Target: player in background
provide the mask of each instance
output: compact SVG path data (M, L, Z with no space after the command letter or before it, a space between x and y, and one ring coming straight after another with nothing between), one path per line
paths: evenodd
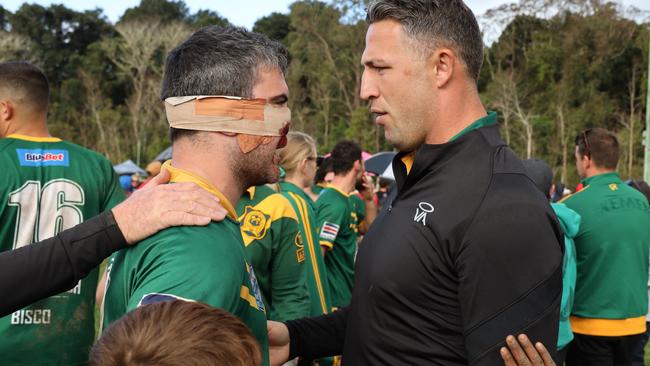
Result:
M304 238L299 230L298 215L287 198L266 185L261 185L248 188L237 203L237 212L241 225L241 231L245 246L256 274L267 311L267 318L271 320L284 321L299 318L310 315L310 300L306 278Z
M5 62L0 64L0 168L3 172L0 190L0 251L13 250L49 238L60 232L113 207L125 197L109 160L97 153L50 135L47 126L49 83L42 71L27 62ZM70 290L37 302L0 319L0 352L3 364L20 365L83 365L87 363L89 349L94 339L95 290L98 275L96 269ZM15 283L16 287L33 285L29 283Z
M319 233L319 242L323 250L332 299L332 307L339 308L349 304L351 297L351 292L354 281L354 261L357 245L357 225L356 216L349 196L362 176L364 171L361 152L359 145L351 141L341 141L334 146L331 155L332 169L334 173L333 181L320 193L316 205L317 222Z

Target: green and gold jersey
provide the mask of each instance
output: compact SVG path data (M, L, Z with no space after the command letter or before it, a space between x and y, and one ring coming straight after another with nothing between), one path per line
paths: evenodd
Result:
M325 185L321 184L314 184L311 186L311 190L314 194L319 195L321 191L325 188Z
M332 306L338 308L348 305L351 299L351 292L354 281L354 259L357 245L356 218L349 195L332 186L330 186L322 190L316 203L316 211L320 245L328 249L324 256L330 288Z
M299 230L297 216L288 199L267 186L252 187L244 193L237 205L237 213L239 217L244 244L259 282L261 293L268 310L267 315L270 320L283 321L305 317L310 314L310 299L307 285L306 268L304 264L306 257L303 238Z
M352 213L355 224L355 229L358 235L361 223L364 221L366 212L365 203L362 198L358 194L356 190L349 196L352 206Z
M646 327L646 315L648 307L647 289L650 236L650 210L647 200L641 193L625 184L615 172L593 176L583 181L585 188L560 201L581 216L580 228L574 239L575 244L577 272L571 320L571 325L574 333L602 336L619 336L643 333Z
M320 247L314 207L314 203L311 199L304 191L294 184L283 181L280 185L280 193L290 201L294 210L298 214L300 231L306 250L307 277L311 303L311 310L310 315L314 316L326 314L331 312L330 293L325 264Z
M37 138L15 135L0 140L0 168L3 172L0 187L0 250L5 251L19 248L51 237L62 231L113 207L125 197L115 173L109 161L99 154L74 144L55 138ZM87 365L89 348L94 341L94 321L95 295L98 273L94 270L69 291L39 301L0 319L0 364L15 365ZM28 283L15 283L16 288L32 285Z
M240 318L249 328L260 344L265 365L268 365L268 343L265 310L253 268L249 264L248 257L244 248L235 211L226 198L208 182L186 171L171 167L167 162L163 167L171 172L171 182L193 182L217 196L229 213L223 222L212 222L204 227L173 227L162 231L140 242L136 245L113 254L107 268L108 277L103 307L103 328L138 306L153 302L177 299L200 302L223 309Z

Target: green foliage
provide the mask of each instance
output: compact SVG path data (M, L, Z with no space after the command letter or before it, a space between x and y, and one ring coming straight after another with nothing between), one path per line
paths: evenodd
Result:
M177 1L161 0L141 0L140 4L135 7L127 9L118 22L138 21L142 21L146 19L153 19L165 22L185 20L188 16L189 12L188 8L182 0Z
M288 15L275 12L267 16L260 18L255 23L252 30L255 32L261 33L272 39L285 43L290 30L290 17Z
M578 182L573 159L573 137L585 128L600 127L610 129L618 134L621 142L621 162L618 169L624 177L633 176L638 178L642 160L642 150L640 144L643 91L646 83L644 71L647 64L647 32L644 27L622 17L611 4L595 4L592 12L586 15L564 12L550 19L540 19L529 16L516 16L508 25L498 40L487 49L485 67L481 75L479 86L484 101L490 108L498 110L504 118L509 117L508 126L503 126L504 132L512 137L510 142L513 149L524 157L529 155L545 159L556 167L556 179L566 181L571 187ZM532 126L532 134L528 136L526 126ZM527 145L532 137L532 149Z
M7 24L7 18L9 14L10 16L10 12L5 9L0 4L0 31L3 30L5 30L5 28Z
M498 112L503 134L513 149L522 157L532 156L546 159L554 168L557 178L572 186L578 182L573 162L573 139L578 132L589 127L605 127L617 133L621 144L620 171L624 177L639 177L643 168L641 136L647 80L648 27L625 19L611 3L587 0L571 0L572 6L545 20L530 14L530 6L552 7L560 3L556 0L520 0L529 7L503 7L489 15L508 15L501 36L485 50L485 62L477 84L485 106ZM115 162L129 158L144 164L168 145L167 125L158 95L165 55L194 29L211 24L226 25L229 21L212 10L200 10L191 15L183 0L141 0L139 5L127 10L116 24L110 24L100 10L78 12L61 5L44 6L25 3L13 14L0 7L0 60L25 59L42 67L52 84L49 124L51 133L100 151ZM300 0L292 4L288 14L273 13L258 20L253 29L285 44L291 52L292 64L286 76L290 91L290 104L293 114L292 128L307 132L316 138L320 153L326 153L341 138L355 139L368 151L390 150L381 130L372 122L367 102L360 99L359 92L363 68L359 62L365 40L365 10L368 0Z
M196 28L212 25L226 26L230 24L227 19L219 15L217 12L209 10L200 10L196 13L189 17L190 24Z

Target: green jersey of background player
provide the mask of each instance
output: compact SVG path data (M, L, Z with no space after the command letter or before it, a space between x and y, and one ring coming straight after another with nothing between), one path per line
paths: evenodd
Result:
M268 366L268 350L265 309L250 260L246 253L232 202L237 202L245 188L279 180L276 150L286 143L290 113L287 107L288 90L284 77L288 61L287 52L282 45L263 36L240 28L209 26L199 30L174 49L167 58L161 95L164 101L171 132L173 158L165 166L172 174L172 181L193 181L217 196L230 215L227 220L198 228L176 227L161 232L147 239L138 246L116 254L112 259L104 300L105 326L133 308L145 303L175 299L198 301L222 308L238 316L250 329L261 345L264 364Z
M331 296L332 307L338 308L348 305L351 299L351 292L354 281L354 259L357 247L357 224L356 215L349 197L349 193L354 190L355 184L361 179L364 170L361 158L361 149L356 143L349 141L341 141L333 149L331 155L332 168L334 175L332 183L321 192L316 203L316 212L320 244L325 252L324 256Z
M243 195L237 205L237 211L241 224L241 232L247 252L255 269L260 288L267 310L267 317L272 320L283 321L310 316L310 299L307 287L304 240L299 230L297 215L287 198L265 185L249 188Z
M0 64L0 134L10 134L0 141L0 169L4 172L0 189L0 251L12 250L43 240L113 207L124 197L110 162L99 154L49 135L46 125L48 81L39 69L26 63L11 62ZM95 290L98 275L96 269L68 291L39 301L0 319L0 352L2 364L21 365L82 365L87 363L89 349L94 339ZM29 287L31 283L16 283L14 288Z

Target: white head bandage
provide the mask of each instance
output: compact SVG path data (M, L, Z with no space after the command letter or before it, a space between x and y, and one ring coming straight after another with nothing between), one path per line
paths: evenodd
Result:
M181 129L205 131L223 132L261 136L283 136L287 134L291 116L290 108L270 104L264 99L249 99L227 96L185 96L183 97L172 97L165 99L166 114L170 127Z

